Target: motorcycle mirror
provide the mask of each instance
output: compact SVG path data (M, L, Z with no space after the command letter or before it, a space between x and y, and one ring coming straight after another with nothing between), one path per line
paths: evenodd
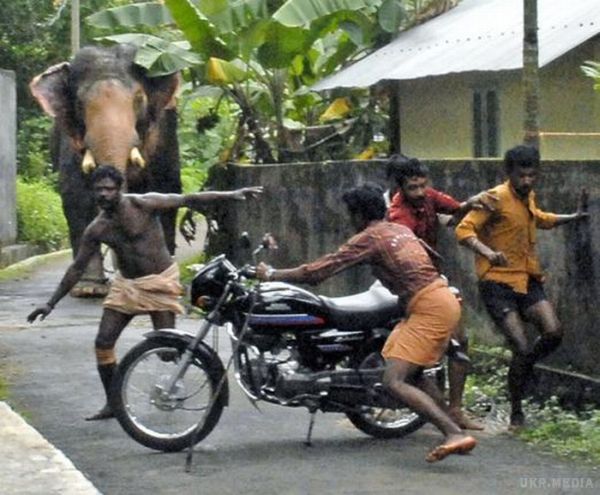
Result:
M251 245L249 234L245 231L240 235L239 242L239 244L242 249L248 249L252 246Z
M263 249L271 250L275 250L278 249L278 245L276 240L272 234L270 233L266 233L263 237L261 245Z

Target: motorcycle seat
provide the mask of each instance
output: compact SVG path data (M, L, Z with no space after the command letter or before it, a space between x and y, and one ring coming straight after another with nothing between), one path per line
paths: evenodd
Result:
M377 281L366 291L354 295L339 297L333 297L319 296L329 315L329 324L334 326L341 330L358 330L380 326L384 326L392 320L401 317L403 312L398 303L398 297L392 293L379 282Z

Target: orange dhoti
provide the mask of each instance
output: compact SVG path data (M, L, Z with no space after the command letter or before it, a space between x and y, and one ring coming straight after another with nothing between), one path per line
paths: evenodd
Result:
M416 293L409 302L407 310L408 318L397 324L385 343L382 352L384 358L397 358L421 366L431 366L438 362L444 354L450 338L460 319L461 313L460 304L455 296L449 289L445 280L438 279Z

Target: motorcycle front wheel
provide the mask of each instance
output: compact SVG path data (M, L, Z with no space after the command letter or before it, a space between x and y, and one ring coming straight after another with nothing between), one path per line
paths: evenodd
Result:
M126 433L139 443L152 449L167 452L180 451L202 440L214 429L220 418L225 404L219 397L213 398L224 373L223 365L218 358L209 359L201 354L195 354L191 363L184 375L176 381L170 391L167 389L177 369L186 346L186 342L162 339L155 340L149 339L141 342L132 348L124 357L119 366L119 371L113 382L111 404L116 417Z
M401 438L419 429L426 424L426 420L402 404L399 404L397 408L391 408L363 406L359 412L349 412L345 414L355 427L365 433L376 438L388 439L395 438ZM383 368L385 365L384 361L379 352L372 352L365 357L358 368L364 369L373 368ZM426 372L430 374L434 374L436 382L443 390L445 379L444 369L440 367Z

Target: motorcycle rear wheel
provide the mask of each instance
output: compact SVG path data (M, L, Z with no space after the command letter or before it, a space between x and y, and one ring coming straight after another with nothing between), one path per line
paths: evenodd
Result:
M224 406L224 401L217 398L208 409L212 398L224 373L224 367L219 359L210 360L199 354L194 355L193 361L182 378L177 381L172 394L166 394L164 389L172 376L186 347L185 342L160 339L149 339L141 342L132 348L124 357L119 366L119 371L113 382L111 404L116 417L127 434L139 443L152 449L167 452L177 452L203 440L214 428L220 419Z
M365 433L373 437L383 439L400 438L416 431L426 424L427 420L412 411L407 407L403 405L399 405L399 407L394 409L390 408L374 407L364 406L360 412L349 412L345 414L355 427ZM379 352L372 352L365 357L359 368L368 368L383 367L385 363ZM443 368L440 367L435 373L435 379L439 386L443 389L445 381L445 374Z

